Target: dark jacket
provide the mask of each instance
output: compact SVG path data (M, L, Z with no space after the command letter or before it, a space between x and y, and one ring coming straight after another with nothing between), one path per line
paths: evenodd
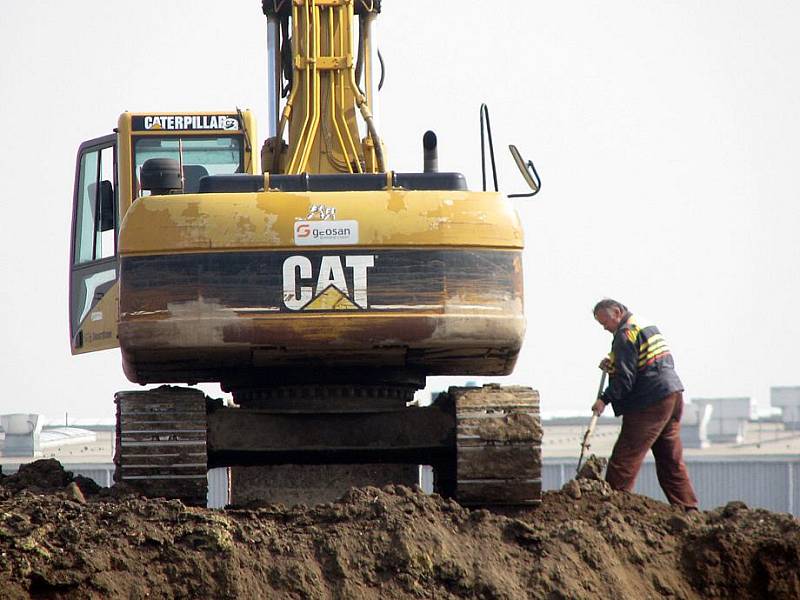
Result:
M645 322L641 322L631 313L626 314L614 335L610 357L612 365L609 375L609 384L601 397L606 404L611 403L616 416L640 410L661 400L672 393L684 390L683 386L675 370L672 356L666 342L656 326Z

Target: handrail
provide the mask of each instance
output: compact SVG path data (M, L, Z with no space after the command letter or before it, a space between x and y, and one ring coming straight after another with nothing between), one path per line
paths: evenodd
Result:
M485 145L485 131L488 135L488 139L493 177L494 189L495 193L499 191L492 134L488 106L482 102L480 109L481 146L482 176L483 192L487 191L486 186L486 168Z

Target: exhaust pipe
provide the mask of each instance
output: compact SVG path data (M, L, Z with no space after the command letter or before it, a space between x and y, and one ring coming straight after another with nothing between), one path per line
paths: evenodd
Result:
M423 139L424 162L423 169L424 173L434 173L438 172L438 143L436 134L433 131L429 130L424 134Z

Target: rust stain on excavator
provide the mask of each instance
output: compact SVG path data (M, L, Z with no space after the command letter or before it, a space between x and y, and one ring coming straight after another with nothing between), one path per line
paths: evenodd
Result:
M441 315L408 315L365 313L350 315L315 313L295 314L277 313L255 317L235 307L225 306L216 299L201 299L192 301L170 302L166 311L124 315L121 335L127 347L153 350L171 348L216 348L221 351L226 347L278 347L284 349L273 354L287 356L304 355L315 349L327 352L362 350L374 353L372 364L382 363L382 353L397 353L398 349L416 351L476 346L505 347L515 354L521 340L522 320L514 317L486 318L481 314Z
M226 343L244 343L256 346L267 346L280 345L289 349L328 348L379 348L385 346L405 346L423 343L431 337L435 327L432 319L423 317L397 319L390 316L370 315L366 323L363 317L355 316L346 318L339 315L316 313L287 317L284 313L280 319L267 319L236 323L227 323L224 328L224 339Z
M431 375L456 375L468 372L479 375L507 375L512 368L519 348L512 344L506 347L469 346L457 339L435 343L425 337L438 318L431 317L401 324L385 322L368 328L375 331L367 340L356 334L357 328L350 330L354 335L335 344L322 333L314 336L314 327L307 327L302 338L285 326L287 320L275 321L268 328L265 323L250 322L246 319L209 319L203 326L203 332L196 332L196 323L175 319L161 323L153 322L129 329L131 323L120 329L127 341L123 352L130 369L137 369L146 375L136 379L159 380L178 380L221 377L226 369L240 374L249 370L285 364L326 367L361 366L365 368L394 366L419 369ZM140 349L147 351L147 360L138 359ZM400 337L410 338L405 344L396 343ZM381 336L395 343L378 342Z

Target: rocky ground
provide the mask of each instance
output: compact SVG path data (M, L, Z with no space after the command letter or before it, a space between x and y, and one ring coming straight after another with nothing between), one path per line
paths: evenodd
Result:
M604 482L594 479L598 465L591 465L584 479L569 483L562 491L546 493L540 508L500 513L466 509L452 501L403 487L353 489L336 503L312 507L287 508L275 505L256 509L219 511L189 508L177 501L149 500L98 487L89 480L75 479L55 461L39 461L0 482L0 597L5 598L429 598L537 599L626 598L742 598L800 599L800 521L788 515L750 509L738 502L710 512L684 514L649 498L611 491Z

